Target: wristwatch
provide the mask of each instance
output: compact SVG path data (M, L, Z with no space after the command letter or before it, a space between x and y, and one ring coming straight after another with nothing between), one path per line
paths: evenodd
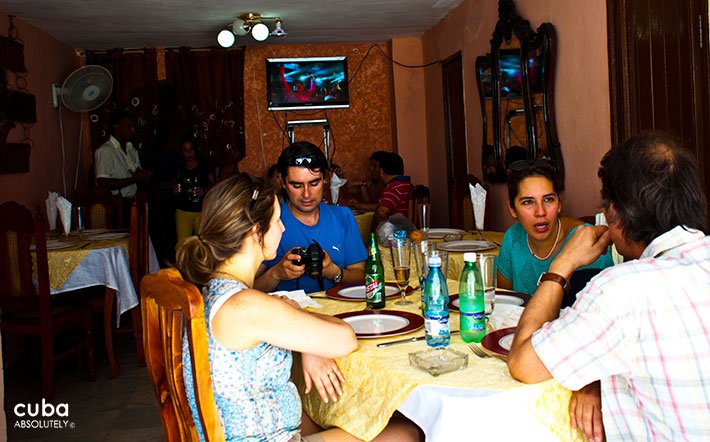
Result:
M540 275L537 283L538 287L543 281L550 281L555 282L561 285L565 294L569 293L571 287L569 281L564 277L555 273L545 272Z
M343 269L341 268L340 267L339 272L332 280L334 284L340 284L343 278Z

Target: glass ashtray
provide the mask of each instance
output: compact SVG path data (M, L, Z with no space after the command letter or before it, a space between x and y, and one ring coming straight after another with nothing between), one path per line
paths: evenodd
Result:
M419 351L414 353L409 353L409 360L411 366L427 372L433 376L439 376L439 375L466 368L468 364L468 355L448 348L438 348Z

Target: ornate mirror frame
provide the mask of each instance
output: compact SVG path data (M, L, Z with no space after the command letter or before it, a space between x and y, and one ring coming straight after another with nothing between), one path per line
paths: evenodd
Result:
M489 182L504 182L506 178L506 164L518 159L532 159L544 157L550 160L560 179L564 184L564 165L560 146L556 131L554 105L554 78L556 47L556 37L553 25L545 22L534 32L528 21L519 16L512 0L499 0L499 18L491 40L491 53L476 58L476 76L483 119L482 156L483 176Z

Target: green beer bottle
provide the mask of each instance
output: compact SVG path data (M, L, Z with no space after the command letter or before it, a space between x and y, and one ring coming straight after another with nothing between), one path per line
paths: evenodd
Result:
M368 257L365 268L365 286L367 309L381 309L385 307L385 300L386 296L384 276L384 269L375 237L375 233L371 233Z

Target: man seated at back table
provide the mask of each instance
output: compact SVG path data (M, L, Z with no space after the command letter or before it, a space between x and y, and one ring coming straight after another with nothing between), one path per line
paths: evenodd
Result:
M581 226L541 278L538 288L521 317L511 349L508 364L513 377L529 384L553 378L574 392L570 405L572 425L581 428L589 440L616 440L707 440L710 430L710 332L707 323L710 313L710 237L702 232L707 228L706 201L699 172L691 153L672 137L661 133L645 133L631 138L608 152L601 161L602 203L609 226ZM578 295L575 304L560 313L560 303L574 269L593 262L613 242L627 261L607 269L591 280Z
M389 217L396 214L400 214L406 217L408 216L408 207L413 188L410 177L404 175L404 164L402 158L397 154L393 152L380 152L379 160L378 164L380 177L385 184L380 198L377 203L357 203L355 202L350 204L353 208L365 210L375 211L372 222L371 229L373 232L381 222L388 220Z
M306 266L293 264L293 260L298 260L300 256L293 253L293 249L298 247L307 248L314 240L319 243L325 253L322 272L325 291L338 283L355 283L362 284L364 280L364 268L367 255L355 218L349 208L320 203L323 197L324 177L328 164L323 152L316 146L308 142L294 142L283 150L276 165L289 201L281 203L281 221L285 229L274 260L263 262L253 287L265 291L302 289L309 293L321 290L317 280L304 273Z

